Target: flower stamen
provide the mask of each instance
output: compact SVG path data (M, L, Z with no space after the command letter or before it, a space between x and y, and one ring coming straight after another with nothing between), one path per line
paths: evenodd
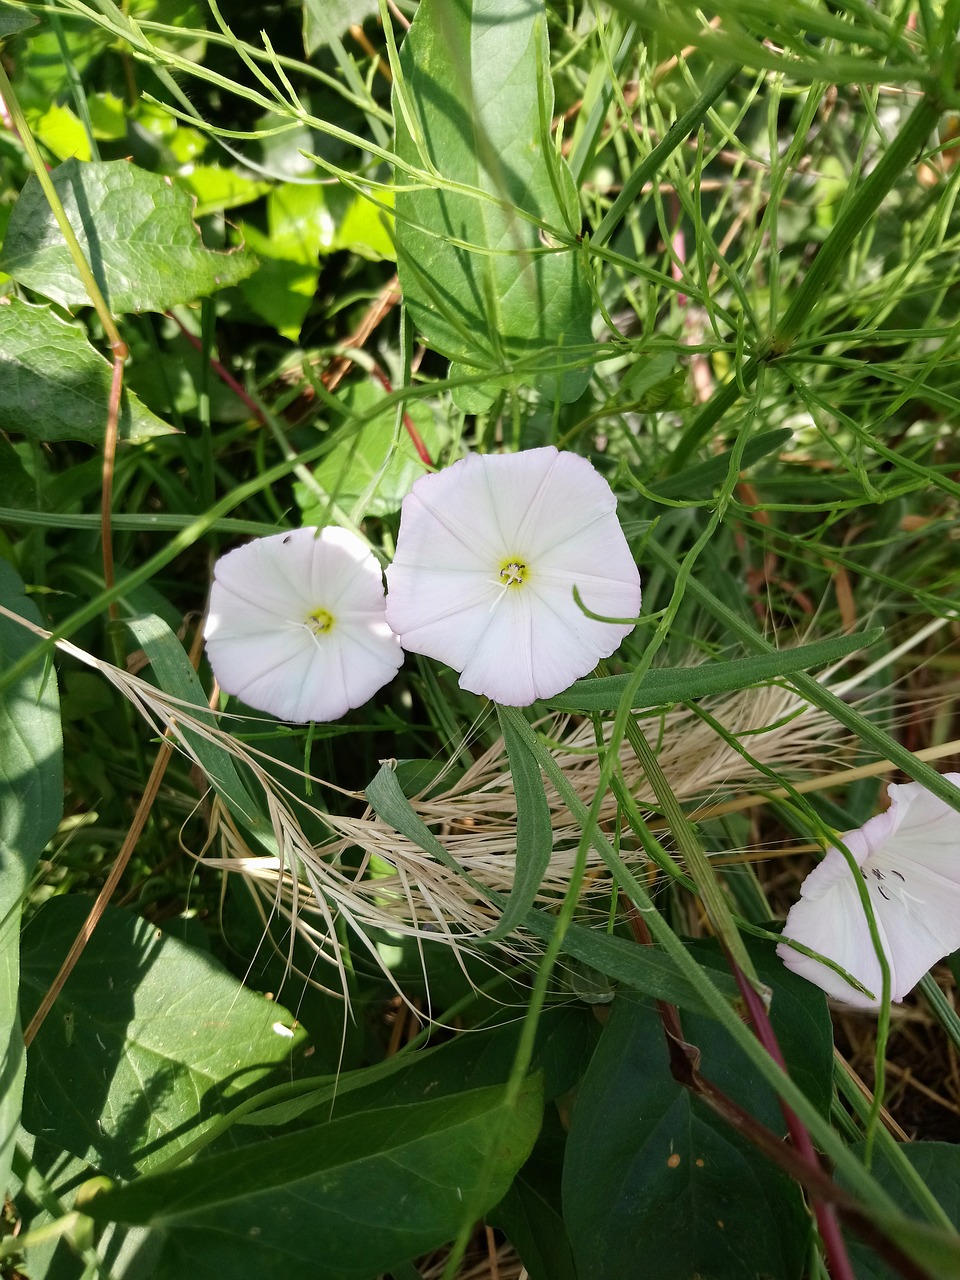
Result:
M305 624L314 636L329 633L334 626L335 620L332 614L321 606L309 613Z
M528 566L517 558L511 558L502 565L499 571L499 577L502 584L507 587L517 587L523 584L528 575Z

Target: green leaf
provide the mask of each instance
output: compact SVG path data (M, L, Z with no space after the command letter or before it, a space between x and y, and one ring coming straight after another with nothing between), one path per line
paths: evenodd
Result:
M303 1043L304 1035L286 1009L249 991L214 960L127 911L109 906L30 1048L24 1099L24 1125L113 1176L128 1176L158 1164L194 1140ZM23 987L25 1007L37 1007L86 917L91 903L79 897L57 897L48 902L23 932Z
M0 39L19 32L35 25L39 22L39 18L33 14L16 9L5 3L0 3Z
M366 417L386 395L372 382L352 383L339 398L351 415L365 415L359 426L351 422L340 429L336 443L313 473L314 481L329 498L347 511L363 498L363 510L354 513L355 520L374 515L381 516L396 512L415 481L429 470L418 454L407 428L401 426L397 447L393 449L396 427L397 404L392 404L372 418ZM421 402L410 402L405 408L431 457L436 458L450 435L439 423L429 407ZM303 524L327 522L330 508L306 485L297 485L295 492L303 511Z
M112 365L91 347L80 327L59 318L51 309L11 298L0 305L0 410L5 428L45 442L78 440L96 447L103 443L112 376ZM124 390L119 417L120 438L136 441L174 432L174 428L148 410L132 392Z
M161 311L239 282L257 268L255 257L243 248L224 253L211 251L203 245L193 218L193 200L186 192L163 178L122 161L85 163L72 159L52 170L50 176L67 216L106 301L114 313ZM91 302L37 178L31 175L13 209L0 258L0 267L20 283L65 306L80 306Z
M177 174L174 180L196 198L195 217L199 218L211 213L249 204L271 190L271 184L265 181L248 178L234 170L214 165L192 165L187 173Z
M556 1108L547 1108L540 1136L529 1159L519 1172L506 1196L487 1216L489 1222L503 1230L518 1253L531 1280L577 1280L577 1274L562 1212L562 1171L564 1163L566 1132Z
M205 726L216 727L216 716L209 709L202 685L180 642L167 624L158 615L152 614L129 620L127 624L134 638L148 656L157 683L166 692L197 708L191 714ZM203 734L184 729L184 737L206 777L237 818L270 847L274 847L271 823L262 814L239 775L233 756L217 741Z
M631 704L635 709L667 705L740 690L761 682L793 675L813 667L827 665L878 642L883 633L883 628L874 628L856 635L829 639L765 654L718 663L708 662L693 667L653 669L644 677ZM583 713L615 711L631 677L626 674L577 681L568 691L545 702L551 709Z
M167 1173L142 1178L130 1186L98 1197L87 1207L92 1217L163 1228L169 1233L155 1280L172 1280L188 1274L196 1280L243 1280L281 1274L290 1280L367 1280L454 1237L466 1212L480 1214L502 1197L533 1145L542 1119L542 1091L538 1077L525 1082L513 1109L503 1103L503 1087L493 1086L422 1103L369 1111L227 1153Z
M15 1132L19 1121L24 1064L23 1044L18 1004L20 977L20 915L22 902L43 848L56 832L63 811L63 773L62 740L56 677L52 668L40 663L0 695L0 1036L6 1048L0 1073L0 1192L8 1188ZM23 584L13 568L0 558L0 602L5 608L41 626L43 621L34 604L24 595ZM17 623L0 615L0 670L5 669L36 647L36 637Z
M955 1143L916 1141L900 1144L899 1151L913 1166L955 1226L960 1230L960 1148ZM891 1232L911 1256L931 1267L932 1275L957 1275L960 1261L960 1249L956 1240L951 1241L925 1223L900 1220ZM862 1242L853 1239L850 1250L858 1280L895 1280L902 1273L888 1266ZM879 1182L902 1202L903 1192L897 1171L885 1158L881 1148L873 1156L873 1171ZM863 1153L866 1144L860 1143L856 1148ZM884 1230L892 1225L886 1221L880 1224Z
M662 1280L687 1280L694 1275L726 1280L799 1280L806 1258L811 1224L798 1188L671 1076L665 1039L655 1010L621 995L616 1001L579 1092L568 1137L564 1176L564 1213L580 1280L619 1280L634 1273L636 1258L643 1257L645 1272ZM774 1095L717 1023L684 1016L684 1036L703 1051L702 1073L764 1123L781 1132L783 1124Z
M728 473L733 450L728 450L666 479L654 482L646 487L648 492L658 497L683 500L697 498L711 493L715 486L723 482ZM793 432L786 427L752 436L743 448L740 464L743 470L770 453L780 449L792 438Z
M492 939L505 937L517 927L534 904L553 851L554 835L550 810L540 769L535 759L508 719L500 716L499 720L513 780L517 806L516 845L516 868L513 886L500 920L488 936Z
M570 174L548 138L553 102L543 0L422 0L402 47L394 94L397 156L416 170L440 175L419 185L403 169L397 168L396 231L399 276L409 314L430 345L456 363L450 374L488 373L493 384L454 393L462 408L473 409L475 399L492 399L503 378L519 379L510 366L524 360L523 381L535 383L547 397L575 401L589 382L590 371L563 351L591 344L592 301L585 259L578 248L579 214ZM475 189L476 194L451 189L451 183Z

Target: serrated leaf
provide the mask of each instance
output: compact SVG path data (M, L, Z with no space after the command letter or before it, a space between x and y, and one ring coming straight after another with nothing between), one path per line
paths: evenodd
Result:
M158 1163L195 1139L303 1042L304 1034L284 1008L249 991L211 957L166 934L127 910L109 907L29 1049L23 1120L27 1127L114 1176L131 1176ZM89 902L77 897L58 897L47 903L23 933L23 997L25 1008L37 1006L89 911Z
M644 677L632 700L633 709L667 705L739 690L760 682L794 675L812 668L829 664L877 642L883 634L882 627L855 635L814 642L775 652L722 662L708 662L693 667L653 669ZM546 701L547 706L562 711L586 713L616 710L621 697L631 678L628 674L577 681L568 691Z
M471 409L477 396L492 395L514 361L527 361L522 378L565 402L578 398L590 377L588 367L564 368L564 349L591 343L592 300L584 258L569 238L578 231L575 193L565 163L554 151L548 133L553 104L543 0L423 0L400 49L401 77L394 85L397 156L420 171L433 169L444 180L479 190L475 195L433 184L416 187L407 173L397 169L396 232L399 276L409 314L430 345L456 363L451 374L487 372L494 381L489 393L484 387L463 388Z
M88 1207L92 1217L163 1228L169 1234L154 1280L172 1280L188 1274L195 1280L257 1280L267 1274L293 1280L367 1280L454 1237L466 1214L479 1215L501 1198L532 1147L542 1120L542 1087L536 1077L524 1083L514 1107L505 1106L500 1085L426 1102L369 1111L210 1158L97 1197Z
M45 442L77 440L99 447L105 432L112 373L111 364L90 345L80 327L59 318L51 309L12 298L0 305L0 412L5 428ZM135 441L173 432L174 428L148 410L132 392L124 391L119 416L120 438Z
M115 314L164 310L239 282L256 269L256 258L243 248L219 253L204 247L194 220L194 201L185 191L163 178L123 161L86 163L70 159L49 173L65 212L108 305ZM20 283L67 307L89 304L90 299L38 180L31 174L13 209L0 258L0 267Z

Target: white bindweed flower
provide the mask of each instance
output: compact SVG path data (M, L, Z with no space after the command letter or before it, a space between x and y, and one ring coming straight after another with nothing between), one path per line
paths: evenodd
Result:
M916 782L889 786L890 808L842 837L868 889L883 949L891 970L891 998L899 1003L936 961L960 947L960 814ZM847 984L839 974L781 942L776 949L787 966L841 1001L863 1008L878 1008L881 989L880 968L852 871L838 848L829 848L821 864L808 875L801 888L801 899L790 908L783 934L834 961L877 996L872 1001ZM948 780L960 786L960 774L946 774Z
M388 570L387 619L406 649L430 656L461 672L460 687L507 705L524 706L563 691L618 647L635 625L597 621L586 616L572 597L575 585L587 609L605 616L634 617L641 603L640 576L616 516L616 498L605 480L586 459L550 446L508 455L471 455L436 473L420 477L404 500L395 558Z
M258 539L227 553L216 562L205 635L209 660L221 688L252 706L288 721L333 720L361 705L394 676L404 660L399 642L385 621L382 573L377 561L359 538L343 529L328 527L319 534L311 527Z

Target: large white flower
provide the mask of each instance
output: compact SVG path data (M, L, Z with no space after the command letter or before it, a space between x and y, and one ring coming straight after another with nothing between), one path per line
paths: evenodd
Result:
M935 962L960 947L960 814L918 783L889 786L890 808L841 838L867 886L885 956L891 969L891 998L899 1003ZM878 1008L881 989L880 969L852 871L838 848L830 848L819 866L803 881L800 900L790 908L783 934L836 962L878 997L871 1001L829 968L782 943L776 949L786 965L841 1001L863 1008ZM960 786L960 774L946 774L948 780Z
M243 699L249 705L288 721L333 720L362 704L395 675L404 658L399 642L385 621L382 573L377 561L359 538L343 529L328 527L321 532L312 527L258 539L225 554L215 566L205 637L210 663L222 689Z
M387 619L406 649L443 661L461 673L460 687L508 705L523 706L563 691L616 649L634 625L596 621L586 616L573 599L574 585L588 609L604 616L633 617L640 611L640 577L616 515L616 499L605 479L582 457L547 447L506 455L470 455L442 471L419 478L403 501L396 555L388 571Z

